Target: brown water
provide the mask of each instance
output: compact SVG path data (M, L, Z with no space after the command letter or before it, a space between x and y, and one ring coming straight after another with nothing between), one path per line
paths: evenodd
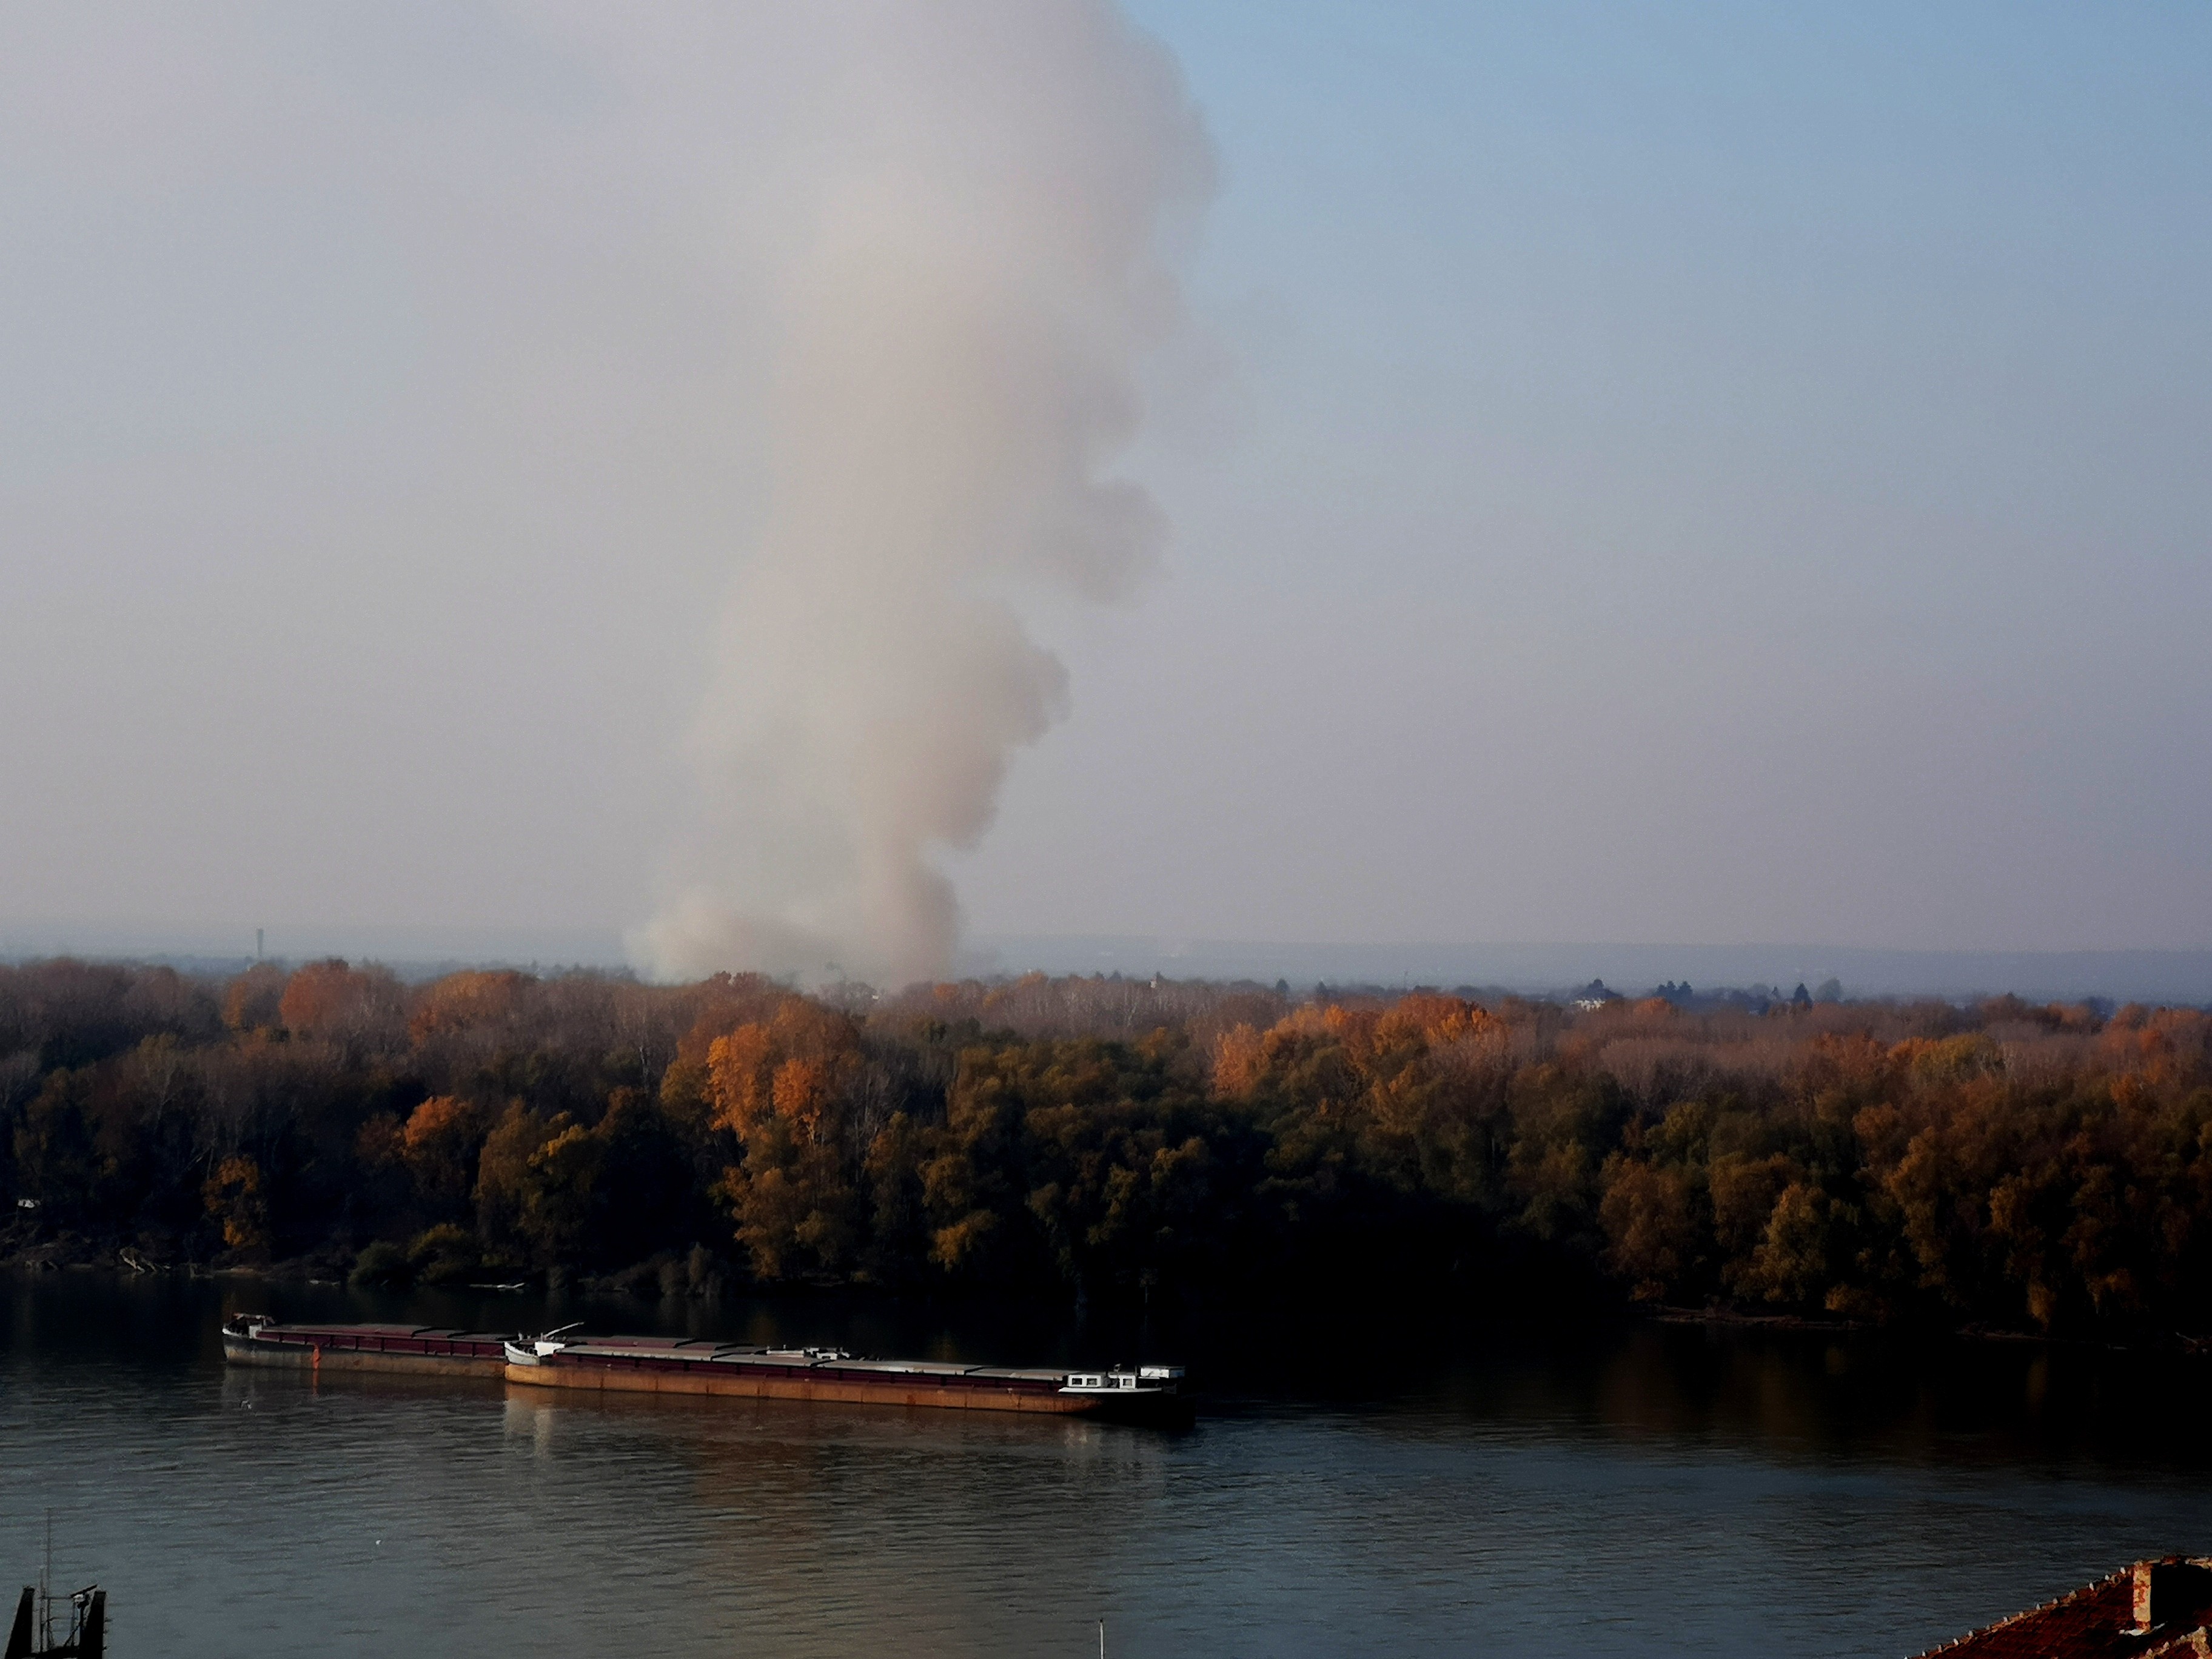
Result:
M1101 1618L1112 1656L1911 1653L2148 1553L2212 1547L2203 1400L2212 1369L2179 1360L1963 1344L1918 1346L1631 1325L1591 1331L1222 1328L1151 1333L837 1304L544 1304L520 1297L362 1299L341 1291L64 1273L0 1280L0 1583L31 1580L51 1507L61 1587L103 1583L118 1659L155 1655L1095 1655ZM1212 1394L1194 1430L1178 1433L978 1414L762 1402L550 1398L497 1383L225 1370L214 1333L220 1316L249 1308L289 1316L523 1325L584 1316L597 1328L682 1328L1014 1362L1122 1357L1174 1342Z

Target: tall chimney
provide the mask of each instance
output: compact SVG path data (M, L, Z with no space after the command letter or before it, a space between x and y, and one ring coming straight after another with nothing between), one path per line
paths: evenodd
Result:
M2155 1626L2178 1631L2204 1627L2212 1617L2212 1560L2175 1556L2136 1562L2132 1569L2132 1632L2145 1634Z

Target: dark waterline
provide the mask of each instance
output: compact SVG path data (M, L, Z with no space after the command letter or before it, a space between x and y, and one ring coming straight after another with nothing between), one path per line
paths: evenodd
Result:
M1434 1328L1401 1318L1124 1322L833 1301L636 1304L489 1296L359 1297L341 1288L64 1273L0 1279L0 1583L28 1582L52 1509L58 1579L107 1586L115 1655L550 1653L1088 1655L1104 1617L1114 1655L1761 1653L1905 1656L2148 1553L2207 1547L2205 1364L2164 1356L1623 1324ZM580 1401L489 1382L226 1371L214 1332L222 1316L243 1311L535 1328L560 1320L1011 1362L1176 1356L1190 1361L1209 1398L1197 1427L1183 1434L951 1413L650 1399Z

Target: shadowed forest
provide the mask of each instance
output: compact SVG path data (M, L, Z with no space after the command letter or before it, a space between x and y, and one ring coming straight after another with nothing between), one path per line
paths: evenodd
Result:
M1890 1003L1692 1006L1663 997L1594 1006L1417 994L1299 999L1258 986L1041 977L821 1000L745 975L663 988L606 975L465 972L420 985L337 961L205 981L164 969L52 961L0 969L0 1255L27 1262L272 1264L386 1285L595 1275L648 1294L707 1294L736 1283L866 1285L903 1293L1100 1298L1380 1293L1469 1307L1570 1287L1648 1304L2121 1337L2212 1331L2212 1017L2197 1010Z

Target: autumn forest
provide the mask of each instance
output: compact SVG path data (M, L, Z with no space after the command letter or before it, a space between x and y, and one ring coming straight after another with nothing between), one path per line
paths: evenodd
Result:
M61 960L0 968L0 1257L302 1267L374 1285L592 1275L653 1295L791 1282L933 1295L1119 1299L1384 1291L1473 1308L1534 1287L1655 1305L2112 1336L2212 1331L2212 1017L2197 1010L1892 1002L1701 1006L1657 998L1583 1006L1438 994L1297 996L1255 986L1046 977L811 999L745 975L665 988L598 974L457 973L422 985L337 961L220 978Z

